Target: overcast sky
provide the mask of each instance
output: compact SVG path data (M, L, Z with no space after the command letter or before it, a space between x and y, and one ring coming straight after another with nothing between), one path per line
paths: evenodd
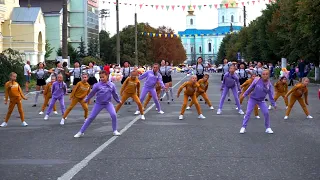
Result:
M148 22L152 26L156 28L163 25L168 26L174 29L177 34L178 31L182 31L186 29L186 24L187 6L185 11L183 11L181 6L184 5L207 5L206 7L202 6L200 11L197 6L195 11L196 19L196 23L197 29L212 29L218 26L218 17L217 19L218 12L216 8L215 10L214 4L220 4L222 0L153 0L120 0L118 2L123 4L119 6L119 20L120 30L126 26L134 24L134 13L137 12L138 22ZM116 6L112 3L117 0L100 0L99 9L110 9L110 17L106 19L107 23L106 30L110 32L112 35L116 33ZM257 0L253 6L252 4L252 0L250 0L250 5L247 5L247 1L245 1L247 12L247 22L249 22L261 15L261 11L266 7L265 2L269 1L260 0L260 4ZM170 5L169 11L167 11L165 7L163 11L160 6L157 11L155 7L151 8L150 5ZM180 5L180 7L176 7L172 11L171 5ZM122 5L125 3L132 4L138 4L136 7L133 5ZM140 9L139 4L145 4L150 6L144 6ZM236 2L238 2L240 7L243 1L241 0ZM211 9L209 8L209 4L213 5ZM107 3L111 1L111 4Z

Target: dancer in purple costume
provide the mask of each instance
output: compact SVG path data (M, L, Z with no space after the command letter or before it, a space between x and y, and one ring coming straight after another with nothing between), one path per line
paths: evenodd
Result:
M59 100L60 104L61 112L63 115L65 111L64 96L67 92L67 87L66 83L63 82L63 76L62 74L58 74L57 77L57 81L52 84L52 90L51 88L52 96L51 101L47 110L46 114L44 118L44 120L48 120L49 116L53 109L53 107L56 101Z
M231 65L229 68L229 72L224 75L221 87L222 95L220 101L219 108L217 112L217 114L221 114L223 105L228 92L229 92L229 89L231 89L233 93L238 110L239 114L244 114L244 113L241 108L240 104L239 97L238 97L241 91L240 86L239 80L235 72L236 69L234 65Z
M162 80L162 77L160 73L159 72L159 67L160 67L158 63L155 63L153 66L153 70L149 70L147 71L139 77L139 80L145 79L146 77L146 80L142 89L140 96L140 102L143 104L145 98L149 91L151 94L155 104L158 111L158 113L162 114L164 113L161 109L158 97L157 96L156 90L155 87L156 83L159 82L163 90L164 88L165 90L165 86ZM134 114L136 115L140 114L140 111L137 110Z
M95 94L96 96L96 103L95 103L91 113L83 125L80 130L74 137L77 138L83 136L85 131L100 112L102 109L106 109L109 113L111 117L112 121L112 123L113 135L118 136L122 135L117 131L117 118L114 106L111 101L112 101L111 96L114 98L117 103L121 102L117 93L116 87L113 83L108 80L109 78L109 74L105 71L104 70L99 72L100 78L100 82L94 84L92 91L89 94L85 99L86 104Z
M261 75L261 78L257 77L252 83L245 93L244 93L243 97L250 95L248 102L246 114L243 121L242 128L240 129L240 133L242 134L246 132L246 130L247 124L250 118L250 116L256 104L257 105L258 105L264 115L265 119L265 126L266 130L265 132L269 134L273 134L273 132L271 128L270 129L270 124L269 113L268 108L265 102L265 98L268 93L269 97L269 98L273 107L276 109L276 105L273 97L274 93L272 85L269 79L269 70L264 70Z

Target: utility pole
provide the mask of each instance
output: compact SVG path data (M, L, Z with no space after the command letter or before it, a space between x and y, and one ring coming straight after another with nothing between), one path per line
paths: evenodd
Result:
M135 65L138 66L138 40L137 35L138 37L137 26L137 13L135 13Z
M68 11L67 6L68 0L62 0L63 4L63 16L62 33L62 58L64 62L67 62L68 58L68 43L67 39L68 33L68 16L67 18L68 14Z
M244 6L244 12L243 10L244 14L244 27L246 27L246 6Z
M117 58L117 64L120 64L120 40L119 25L119 3L118 1L120 0L116 0L116 16L117 32L116 46Z

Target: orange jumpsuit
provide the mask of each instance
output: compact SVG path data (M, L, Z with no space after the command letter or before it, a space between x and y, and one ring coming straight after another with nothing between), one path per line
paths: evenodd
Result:
M178 90L178 96L179 96L181 92L185 87L184 94L184 100L181 111L180 115L184 115L184 113L186 109L188 101L189 96L194 103L196 107L197 111L199 115L202 114L200 106L196 97L196 91L200 86L201 85L197 82L195 83L188 81L187 81L180 86Z
M157 82L155 88L156 88L156 92L158 97L159 100L160 98L161 90L161 86L159 82ZM148 93L148 95L144 103L144 108L146 108L149 102L152 98L152 97L151 93Z
M89 104L85 103L84 98L89 94L90 90L90 86L88 82L83 83L82 81L79 81L73 89L71 94L70 95L70 99L72 99L71 103L69 106L66 110L63 116L63 119L67 119L66 118L70 112L77 103L80 103L84 111L84 118L87 119L88 115L88 105Z
M252 84L253 80L254 79L249 78L251 79L246 80L241 86L242 91L240 95L240 103L241 105L244 99L243 95L250 86ZM259 116L258 105L255 105L254 110L254 114L255 116Z
M210 108L212 105L206 93L208 89L209 84L208 81L203 81L205 80L201 79L199 80L198 81L198 82L200 86L201 87L197 88L196 95L196 97L197 99L200 94L208 105ZM193 104L194 104L192 100L189 105L190 108Z
M43 94L44 96L44 103L41 110L43 113L48 104L50 99L51 99L52 96L51 91L52 86L52 82L49 82L45 87ZM53 106L53 111L56 111L56 105Z
M282 96L285 102L285 105L288 106L288 98L285 97L288 91L288 87L287 83L284 83L280 81L278 81L278 82L274 84L275 89L275 93L274 100L277 101L277 99L281 96Z
M122 97L121 102L116 107L116 112L118 112L121 107L126 100L130 97L134 100L138 107L141 115L143 115L143 110L142 105L139 98L140 92L140 82L138 78L134 79L134 80L130 77L128 77L124 82L121 88L120 93Z
M17 82L13 81L7 81L5 85L5 102L9 101L8 100L8 98L10 98L9 107L8 105L8 110L7 114L5 118L5 122L7 123L12 113L15 106L16 105L17 105L19 114L20 114L21 122L24 122L24 113L21 100L26 98L23 93L20 86Z
M289 116L290 112L291 112L292 108L296 101L298 101L300 104L303 110L307 116L310 115L310 114L307 108L306 104L308 104L308 89L304 84L300 83L297 83L286 95L286 97L289 97L290 94L292 94L290 98L288 108L286 112L286 116ZM302 96L304 95L305 99L306 100L303 100Z

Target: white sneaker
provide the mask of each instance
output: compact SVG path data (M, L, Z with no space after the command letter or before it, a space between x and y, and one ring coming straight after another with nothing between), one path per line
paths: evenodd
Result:
M260 116L256 116L255 115L256 119L260 119Z
M21 125L21 126L25 127L29 125L24 121L23 121Z
M38 113L40 114L38 115L41 115L45 113L42 111Z
M313 118L310 114L309 116L308 114L307 119L312 119Z
M219 115L222 113L221 109L218 109L217 112L218 116Z
M62 118L60 122L60 125L64 125L65 119Z
M1 127L6 127L8 124L5 122L3 122L0 126Z
M121 132L120 134L117 130L113 132L113 135L116 136L120 136L121 134Z
M271 110L272 108L271 104L270 106L269 104L268 110Z
M236 110L238 110L238 107L236 107Z
M269 134L273 134L274 133L271 128L267 128L265 132Z
M59 113L56 111L52 112L57 115Z
M143 115L141 115L141 120L145 120L145 116Z
M164 114L165 113L161 110L157 112L160 114Z
M286 106L286 109L288 109L288 106Z
M136 115L140 114L140 111L137 111L133 114Z
M198 116L198 119L205 119L206 117L201 114Z
M210 110L214 110L214 107L212 106L211 105Z
M190 108L191 107L187 106L186 110L190 110Z
M156 111L159 111L157 110L159 109L155 108Z
M85 135L83 134L85 133L78 132L75 136L74 134L74 138L79 138Z
M183 115L179 115L179 120L183 120Z
M288 116L285 116L284 118L285 120L288 119Z
M246 130L243 126L240 130L240 134L244 134L246 131Z
M244 111L240 109L238 113L242 115L246 113L242 112Z
M49 116L50 115L45 115L44 120L48 120Z

